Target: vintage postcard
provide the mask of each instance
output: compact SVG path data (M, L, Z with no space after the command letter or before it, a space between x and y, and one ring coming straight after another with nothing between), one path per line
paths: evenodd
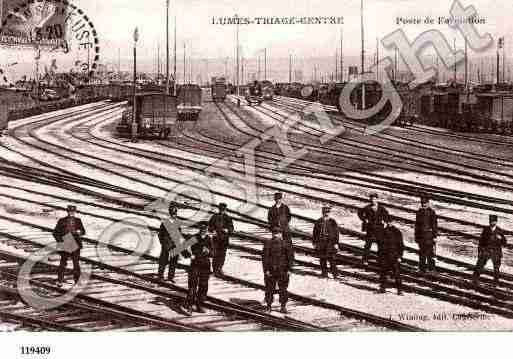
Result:
M293 1L197 0L100 1L94 0L0 0L0 330L5 340L16 333L51 332L248 332L489 332L513 330L513 23L506 19L513 9L511 2L484 0L406 0L297 0ZM29 345L18 348L21 356L51 357L52 347Z

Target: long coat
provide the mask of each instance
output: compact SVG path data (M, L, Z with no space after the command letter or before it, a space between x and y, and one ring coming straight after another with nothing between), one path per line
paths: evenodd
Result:
M221 241L225 245L229 245L229 236L233 233L234 229L233 221L231 217L223 212L223 214L217 213L212 216L209 221L209 232L216 232L216 241Z
M502 228L497 227L493 230L489 227L484 228L480 237L479 244L479 255L487 255L491 257L502 257L502 247L507 243Z
M374 211L371 204L370 204L358 210L358 215L362 223L362 231L366 232L367 236L375 239L379 241L382 237L384 226L384 221L389 214L385 207L380 204L379 203L376 211Z
M404 250L404 245L403 236L400 230L393 226L389 226L384 229L383 236L383 240L382 245L380 249L380 257L384 260L388 262L395 261L402 258Z
M435 239L438 235L437 216L434 210L428 207L429 208L421 208L417 211L416 215L415 230L415 241L420 244L433 244Z
M263 273L270 272L273 274L284 274L289 272L293 265L294 259L294 253L291 240L272 238L265 240L262 255Z
M191 261L191 269L197 269L203 273L211 273L211 261L210 259L213 255L213 249L212 240L210 236L206 235L202 237L198 234L194 236L195 242L191 247L191 251L193 258Z
M85 235L86 231L85 230L82 222L79 218L75 217L71 217L67 216L59 219L53 232L53 236L58 243L62 243L64 241L64 237L68 234L71 234L75 240L79 248L81 249L83 248L82 239L81 237Z
M159 241L162 247L167 249L170 250L176 248L176 245L168 231L167 228L164 223L162 223L159 229L158 235ZM178 221L170 217L170 222L174 225L173 221ZM182 230L180 226L179 225L177 229L182 234Z
M331 254L337 251L335 247L339 242L339 236L340 234L337 222L331 218L325 219L320 217L315 223L313 231L313 244L317 251L323 254Z
M278 208L275 204L269 209L268 214L268 223L271 229L279 227L284 231L289 230L289 225L291 218L291 213L290 209L287 205L283 204Z

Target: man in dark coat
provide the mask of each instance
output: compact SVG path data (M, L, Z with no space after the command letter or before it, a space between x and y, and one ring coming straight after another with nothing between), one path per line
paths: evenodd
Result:
M415 240L419 247L419 268L421 272L425 272L426 270L433 271L435 270L435 247L436 245L435 240L438 235L437 216L434 210L430 207L429 198L426 196L422 196L421 201L421 208L416 212L415 233Z
M288 206L282 203L283 196L282 193L276 193L274 196L275 204L269 209L268 214L268 223L271 230L275 228L280 228L284 232L289 232L289 225L291 218L291 214L290 210Z
M358 215L362 223L362 231L366 233L365 238L365 242L363 258L362 257L363 265L367 263L371 248L373 243L377 244L379 253L379 247L382 240L384 225L384 219L388 217L388 213L384 206L378 203L378 196L375 192L370 195L370 204L362 208L358 211Z
M69 258L71 258L73 263L73 276L75 283L78 283L81 273L79 259L80 261L80 251L82 248L82 237L86 233L81 220L76 217L76 206L70 204L67 208L68 215L58 220L57 224L53 232L53 235L56 241L64 246L64 250L60 252L61 257L58 272L58 285L61 286L64 280L64 274L67 264Z
M265 290L265 298L267 306L267 311L271 311L276 285L278 283L279 291L279 298L282 313L287 313L286 306L288 299L289 272L293 266L294 256L292 242L288 239L284 238L281 229L277 228L272 230L272 238L265 241L262 256L262 261L264 274Z
M478 259L474 274L474 284L478 284L480 275L488 260L491 259L493 264L494 272L494 282L496 286L499 282L499 278L502 255L502 247L507 243L502 229L497 226L498 218L496 215L490 215L489 219L490 225L483 229L479 242L478 253Z
M218 276L223 274L222 269L224 265L226 256L227 249L229 245L229 236L233 233L234 229L232 218L226 213L227 205L224 203L220 203L218 207L219 209L219 213L213 215L209 222L209 232L214 233L213 243L214 247L213 270L215 275Z
M335 260L335 256L337 252L339 240L339 230L337 222L330 217L331 208L327 207L322 207L322 217L315 222L313 233L313 244L320 259L320 264L323 277L328 277L327 261L329 261L333 277L337 278L338 272Z
M176 229L181 234L181 228L177 225L179 224L177 205L172 203L169 207L169 213L170 217L167 227L162 221L158 234L159 241L161 245L161 251L159 259L158 276L160 280L164 280L164 272L167 265L169 265L168 272L168 280L174 282L174 278L177 264L180 256L172 252L176 247L175 241L176 241L168 231L174 228L168 228L169 226L173 227L178 226Z
M385 218L386 226L383 233L383 240L379 255L380 259L380 292L385 294L387 272L391 272L395 280L398 295L402 295L400 272L400 262L401 262L404 250L404 245L402 233L398 228L393 225L391 217L389 216Z
M194 238L195 242L191 247L191 262L188 274L188 294L186 300L186 307L189 312L192 312L192 307L195 303L197 312L204 313L203 304L206 299L208 291L208 284L211 272L211 259L213 251L212 240L208 232L208 222L201 222L199 225L199 232Z

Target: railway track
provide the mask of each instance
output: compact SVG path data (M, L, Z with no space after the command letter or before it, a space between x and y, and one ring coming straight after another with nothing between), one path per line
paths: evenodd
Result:
M490 162L500 166L513 164L513 160L510 158L498 157L476 152L473 150L462 150L452 147L447 147L441 148L421 140L418 140L402 136L395 131L391 133L385 130L382 134L376 134L392 141L404 143L408 143L419 148L430 149L449 154L456 154L467 158L485 162ZM473 136L451 133L443 130L415 125L407 128L408 132L418 133L421 135L435 135L492 145L503 146L507 146L513 142L507 141L496 141L479 138ZM365 125L342 116L335 107L318 104L331 115L332 118L339 122L343 122L359 132L365 130ZM290 98L280 97L272 101L274 103L290 109L293 111L302 111L313 103L312 102Z
M66 293L65 289L59 288L48 281L48 273L52 271L52 267L38 263L36 269L36 274L31 278L27 278L34 294L28 294L22 299L19 294L24 288L18 287L19 267L26 258L12 254L2 250L0 254L0 291L5 299L0 301L0 317L10 321L18 323L25 327L56 331L164 331L186 331L199 330L199 328L157 318L137 310L127 310L123 307L82 295L62 305L58 305L57 301L53 299ZM37 296L43 297L51 305L56 305L52 309L38 308L27 304L26 298L33 299Z
M343 136L333 138L331 147L320 146L315 143L321 135L326 135L322 131L310 125L305 120L296 125L300 132L313 138L310 142L305 138L295 140L299 145L313 147L314 151L323 153L327 155L334 154L347 160L358 159L370 165L383 166L392 170L409 170L427 176L433 176L449 180L454 180L465 183L509 191L513 188L512 174L493 170L485 167L490 160L480 166L463 163L463 161L445 159L435 155L427 155L421 152L413 153L411 149L404 149L404 143L415 149L415 146L406 141L400 142L395 139L384 138L390 143L370 143L363 139L348 138ZM265 115L278 122L283 124L288 116L280 113L266 106L251 108ZM349 146L350 150L334 149L333 144ZM390 144L403 146L395 150L391 148ZM301 113L302 109L292 107L293 111ZM377 134L378 140L383 140L383 135ZM364 129L360 127L358 132L363 133ZM352 149L356 149L360 152L356 154ZM245 121L246 125L250 126L247 121ZM425 147L419 149L425 151ZM432 146L431 151L436 147ZM483 173L490 173L484 176ZM343 122L337 120L339 124Z
M443 285L434 285L439 292L435 297L459 304L464 304L473 308L509 317L513 314L504 308L511 307L507 302L513 301L513 296L506 291L512 289L513 283L503 283L503 289L484 287L479 295L472 295L466 300L459 300L453 294L461 295L461 291L455 290ZM407 260L403 275L406 290L426 295L433 296L429 291L418 287L431 287L434 283L427 283L430 279L450 286L454 284L455 280L446 276L453 275L465 279L470 279L470 275L463 275L453 270L442 269L442 274L421 279L415 278L417 274L413 268L417 264L412 260ZM380 282L376 273L380 270L375 262L369 267L362 266L358 258L353 253L349 256L345 253L337 258L342 266L347 267L342 273L344 277L375 283ZM261 256L261 247L263 238L241 233L237 233L235 237L236 244L231 245L232 250ZM315 254L307 238L300 239L295 238L296 250L303 255L304 259L297 260L299 267L310 268L320 269L315 262ZM472 289L471 281L460 280L456 282L461 286ZM44 202L38 202L24 199L33 205L38 206L45 206ZM57 209L54 205L45 205L56 209L64 210L65 199L62 198L63 206ZM98 217L102 216L88 212L83 212L84 215ZM346 246L344 252L352 253L350 246ZM249 286L255 287L254 283L247 282ZM95 206L88 202L88 206ZM483 294L491 296L486 298ZM7 198L12 200L12 196ZM52 198L51 202L56 202Z
M88 184L91 182L89 181L84 181ZM9 221L13 221L15 219L9 219ZM309 301L309 303L312 301L307 300L308 303ZM155 257L154 260L156 260ZM325 306L325 304L322 305ZM74 178L73 181L75 180ZM335 309L330 309L333 310ZM337 308L336 310L338 310Z

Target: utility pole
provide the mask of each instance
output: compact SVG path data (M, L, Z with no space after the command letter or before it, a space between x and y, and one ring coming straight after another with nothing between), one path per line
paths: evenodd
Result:
M160 44L158 44L157 53L157 75L156 77L157 81L157 85L160 80Z
M169 70L170 72L169 65L169 14L170 0L166 0L166 89L165 93L169 96L169 84L170 86L169 79Z
M341 28L340 35L341 35L340 40L340 68L341 78L341 82L344 82L344 65L343 46L343 28Z
M240 86L239 79L240 72L239 53L239 23L237 15L235 15L236 20L237 18L236 31L236 93L238 97L239 95L239 84Z
M334 81L337 82L338 80L338 49L336 49L335 52L335 68ZM332 80L333 82L333 79Z
M465 89L468 90L468 45L466 37L464 40L465 40Z
M260 81L261 73L261 67L260 54L258 54L257 59L257 65L258 69L257 74L257 80Z
M186 78L187 74L186 76L187 71L186 62L186 44L184 41L184 54L183 58L184 74L184 84L186 84Z
M134 41L133 52L133 105L132 112L133 116L131 132L132 132L132 141L137 141L137 133L138 127L137 129L136 114L136 92L137 70L137 44L139 37L138 27L136 27L134 31L133 37Z
M175 14L174 19L174 65L173 74L174 82L173 95L177 96L176 95L177 85L177 19Z
M365 58L364 33L364 9L363 0L361 0L361 65L362 87L362 110L365 110L366 106L365 99L366 96L365 91L364 74L365 74L364 62Z
M118 75L120 81L121 79L121 61L120 48L118 48Z
M378 83L380 79L379 78L379 40L380 39L376 38L376 79Z
M265 47L264 52L264 80L267 80L267 50Z
M289 83L292 83L292 54L289 54Z
M455 61L454 68L454 81L456 84L457 78L457 68L456 59L456 55L455 55L454 56L454 63ZM456 38L454 38L454 55L455 53L456 54L457 49L456 48Z

